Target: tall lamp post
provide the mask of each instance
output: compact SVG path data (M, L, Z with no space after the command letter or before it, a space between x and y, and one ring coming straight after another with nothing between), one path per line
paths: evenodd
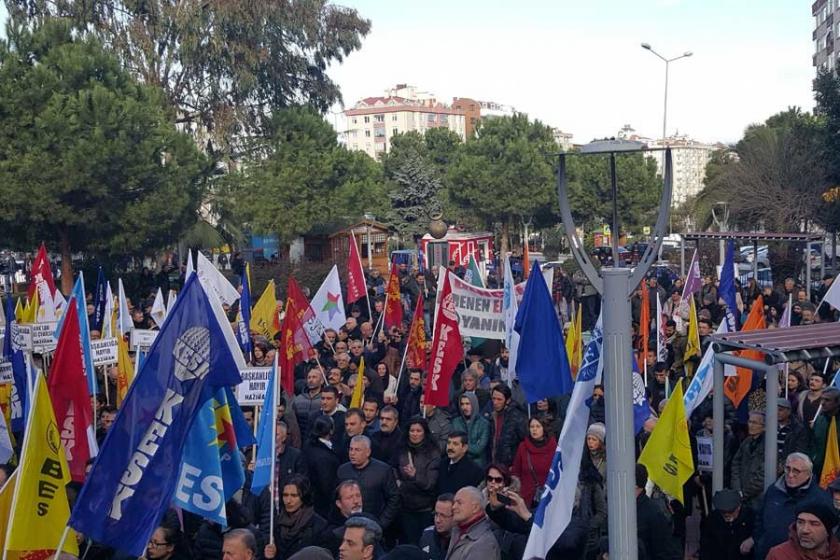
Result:
M664 99L663 121L662 130L663 143L666 137L666 133L668 100L669 68L670 63L683 58L689 57L694 54L690 51L686 51L681 55L668 59L657 52L647 43L642 43L641 47L649 51L665 62L665 76Z

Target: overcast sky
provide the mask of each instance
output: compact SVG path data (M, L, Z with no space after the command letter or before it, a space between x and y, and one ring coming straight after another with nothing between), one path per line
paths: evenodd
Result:
M671 63L667 133L681 132L705 141L737 141L746 127L792 105L813 110L811 83L813 77L810 3L797 0L483 0L426 0L422 2L398 0L338 0L372 20L372 30L359 50L330 72L341 88L348 106L365 96L381 95L384 89L396 83L409 83L434 93L444 101L456 96L507 103L535 118L574 134L574 142L585 143L596 137L613 136L625 124L630 124L642 135L661 137L665 63L639 46L645 41L669 59L690 50L694 56Z
M795 0L454 0L337 0L372 20L372 28L360 51L352 53L344 63L331 68L330 73L340 86L347 106L366 96L378 95L395 83L411 83L449 102L454 95L509 104L535 118L574 134L575 143L615 134L622 125L631 124L640 134L653 137L661 136L665 63L638 45L645 41L668 58L690 50L695 56L672 63L669 94L668 133L683 132L703 141L737 141L746 127L792 105L813 110L811 83L813 77L810 2ZM5 9L0 2L0 19L5 20Z

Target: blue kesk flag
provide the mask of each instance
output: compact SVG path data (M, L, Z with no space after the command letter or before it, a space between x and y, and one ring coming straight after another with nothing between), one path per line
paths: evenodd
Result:
M724 262L721 270L718 293L725 304L725 318L729 332L734 332L738 331L739 313L737 306L734 267L734 241L729 240L726 245Z
M10 428L13 433L20 433L24 431L25 427L29 402L29 385L27 375L27 367L24 353L15 340L18 332L18 325L15 318L13 297L6 297L6 312L7 322L5 332L3 348L3 367L7 368L11 366L13 379L11 401Z
M248 265L246 263L246 272L243 277L241 294L240 299L240 307L241 321L238 322L238 339L240 347L245 354L250 357L252 350L252 344L250 334L251 312L250 278Z
M68 525L93 540L134 556L143 554L150 537L171 502L180 468L186 439L196 415L219 387L235 385L241 382L239 371L245 365L240 353L232 354L230 348L235 346L235 338L217 298L209 299L197 275L191 274L134 380L74 507Z
M585 350L581 367L575 382L568 408L569 412L563 425L545 485L545 489L533 517L533 522L523 558L545 558L548 552L569 524L575 504L575 497L593 393L600 368L603 335L599 319L592 333L592 338ZM530 278L541 277L537 271Z
M257 431L257 453L251 487L252 494L258 496L262 490L270 485L275 462L275 426L277 395L277 369L276 362L271 371Z
M532 403L544 398L565 394L572 390L573 380L560 324L548 289L538 263L536 263L527 283L522 301L517 312L514 329L520 337L515 368L517 375L528 401Z
M229 406L225 388L219 388L210 400L203 405L197 415L188 434L173 501L174 505L227 527L225 504L245 483L245 475L231 413L231 408L238 408L235 403L233 407Z

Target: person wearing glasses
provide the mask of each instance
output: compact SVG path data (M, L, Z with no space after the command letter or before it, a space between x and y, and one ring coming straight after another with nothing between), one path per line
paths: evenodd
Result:
M450 493L445 493L438 496L434 508L434 520L433 525L426 528L420 538L418 545L428 556L429 560L444 560L449 545L452 531L455 524L452 510L454 498L454 494Z
M160 526L154 531L150 540L147 545L145 557L148 560L182 560L186 557L176 552L176 548L180 535L177 529Z
M761 498L764 487L764 454L765 418L762 412L750 411L747 425L748 435L741 444L733 459L731 469L731 479L732 489L739 492L746 505L756 508Z

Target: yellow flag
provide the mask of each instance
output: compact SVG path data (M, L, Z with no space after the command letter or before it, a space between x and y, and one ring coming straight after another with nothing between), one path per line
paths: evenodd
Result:
M38 290L34 290L32 299L27 301L23 311L23 316L20 322L27 324L36 323L38 312L40 306Z
M695 301L693 296L690 297L689 312L689 320L688 333L684 358L687 359L693 356L701 357L701 348L699 336L697 315Z
M356 385L355 386L351 397L350 408L361 408L363 404L364 400L364 358L361 358L357 371Z
M118 348L117 365L117 378L116 382L117 388L117 404L120 405L126 396L128 389L134 377L134 365L130 356L128 343L123 336L118 334L117 339Z
M15 470L0 490L0 528L8 527L8 523L11 512L12 500L19 470ZM0 551L5 545L5 531L0 530Z
M275 285L274 280L270 280L256 304L253 308L251 314L250 328L254 332L265 337L271 341L279 331L279 319L277 313L277 302L275 294Z
M673 391L654 430L651 435L638 461L647 468L650 480L656 484L666 493L684 504L683 485L694 472L694 466L684 405L682 383L676 383Z
M5 548L6 559L44 558L55 553L70 516L69 504L65 486L71 479L65 453L56 424L55 416L44 377L40 373L37 377L32 407L23 442L19 477L12 498L12 513L7 526ZM75 535L71 532L65 540L64 552L79 556Z
M576 315L569 329L565 343L567 356L569 361L572 376L575 380L582 362L582 306L579 305Z
M23 306L21 298L18 298L16 303L15 310L15 318L18 323L21 323L25 313L25 310Z
M826 489L830 483L840 475L840 449L838 449L838 441L836 421L836 417L833 415L828 432L825 456L821 472L819 484L821 488Z

